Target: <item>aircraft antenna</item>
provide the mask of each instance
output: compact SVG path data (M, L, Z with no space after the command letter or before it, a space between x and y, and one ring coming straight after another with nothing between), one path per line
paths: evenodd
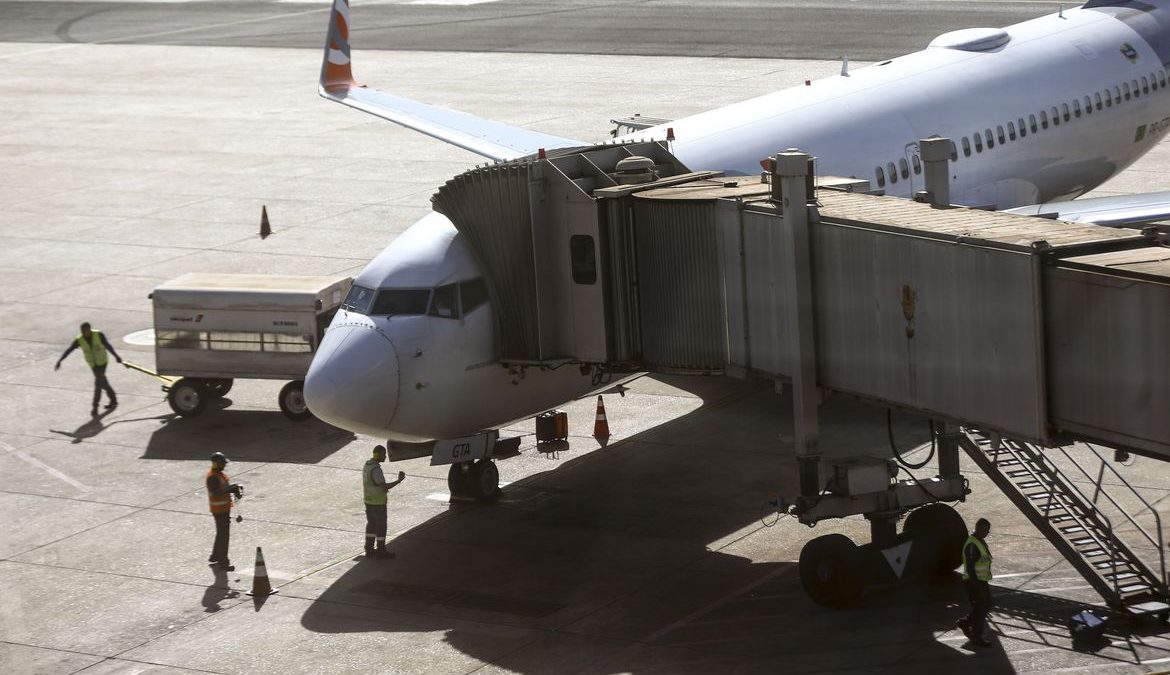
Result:
M842 64L841 72L841 76L845 77L849 76L848 68L849 66L849 62L848 57L843 57Z

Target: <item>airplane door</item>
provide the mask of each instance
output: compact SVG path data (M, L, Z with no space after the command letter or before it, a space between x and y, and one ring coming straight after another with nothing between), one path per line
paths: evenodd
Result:
M915 142L906 145L904 152L904 160L909 171L908 179L910 182L910 196L913 197L915 193L924 188L923 169L919 153L919 144Z

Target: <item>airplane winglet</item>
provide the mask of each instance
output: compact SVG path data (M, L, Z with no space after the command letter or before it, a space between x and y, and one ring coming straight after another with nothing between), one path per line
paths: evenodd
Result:
M379 117L494 160L507 160L535 153L541 148L550 149L591 145L585 142L500 123L373 89L357 83L352 75L349 38L350 17L348 0L333 0L327 38L325 44L319 84L319 94L325 98Z
M348 35L349 31L349 0L334 0L324 51L319 85L322 93L342 92L357 85L352 74Z

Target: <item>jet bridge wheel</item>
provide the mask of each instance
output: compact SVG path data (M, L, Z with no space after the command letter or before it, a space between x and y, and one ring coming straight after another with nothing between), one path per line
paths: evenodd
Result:
M907 516L903 529L918 546L925 545L929 548L921 568L928 578L937 580L947 578L962 562L962 547L968 535L966 526L961 516L949 504L933 503L916 509Z
M203 386L198 380L191 378L182 378L170 386L167 398L169 404L173 411L180 416L186 418L194 417L200 414L205 406L208 397Z
M812 540L805 545L801 552L799 560L799 572L803 588L813 601L821 605L832 608L847 607L859 597L863 588L863 580L860 568L860 558L857 545L846 536L839 534L829 534Z
M303 421L309 419L312 415L308 408L303 395L303 381L293 381L284 385L280 391L278 400L281 411L288 418L295 421Z

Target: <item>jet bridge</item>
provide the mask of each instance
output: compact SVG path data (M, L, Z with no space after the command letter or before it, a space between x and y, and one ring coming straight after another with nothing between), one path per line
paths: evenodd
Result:
M1170 461L1170 355L1170 252L1165 235L1152 228L1141 232L949 207L946 182L949 142L930 138L921 142L926 188L918 202L872 195L864 181L814 177L809 156L793 151L778 154L762 177L729 177L686 169L659 143L607 145L479 168L448 182L432 201L469 240L485 270L496 313L501 361L528 367L555 367L570 362L599 371L713 372L774 379L792 392L801 493L789 496L791 512L809 525L823 519L864 513L871 521L874 542L858 548L837 534L815 540L801 553L801 577L814 600L832 606L849 603L866 583L955 568L966 529L954 511L934 502L960 500L968 490L959 470L958 449L965 448L1022 510L1036 503L1035 488L1066 508L1073 525L1029 514L1059 550L1070 556L1106 555L1115 561L1094 583L1114 608L1164 615L1169 609L1164 560L1148 569L1123 545L1108 518L1095 516L1096 500L1073 500L1071 480L1043 464L1043 451L1002 454L998 448L1055 448L1082 440ZM821 461L816 407L829 390L928 416L939 424L939 475L930 481L894 481L884 460ZM1141 579L1141 588L1120 589L1127 573ZM931 540L899 567L913 541ZM990 439L997 451L989 455L973 439ZM902 534L895 523L909 512ZM1163 549L1159 524L1155 544Z

